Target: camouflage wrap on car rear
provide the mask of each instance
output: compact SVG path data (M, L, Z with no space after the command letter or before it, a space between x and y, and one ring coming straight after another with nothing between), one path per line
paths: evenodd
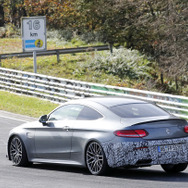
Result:
M107 159L107 161L110 167L116 167L133 165L134 166L143 166L142 161L151 161L147 163L148 165L167 164L169 164L188 163L188 137L184 138L177 139L159 140L151 141L129 142L116 142L106 143L102 145ZM171 147L171 151L161 151L161 146Z

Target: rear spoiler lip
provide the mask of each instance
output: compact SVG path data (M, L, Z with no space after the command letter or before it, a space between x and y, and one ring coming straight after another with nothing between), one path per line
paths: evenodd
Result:
M126 127L129 126L134 126L146 123L149 123L162 121L177 120L185 121L187 120L182 119L172 115L173 116L163 116L151 118L148 118L148 120L145 118L140 118L136 119L136 118L132 120L133 119L126 118L122 118L121 121L122 124L126 125Z
M175 120L186 121L186 120L178 118L171 118L167 119L163 119L153 120L147 121L143 122L145 121L137 123L136 123L131 126L135 126L146 123L158 122L163 121Z

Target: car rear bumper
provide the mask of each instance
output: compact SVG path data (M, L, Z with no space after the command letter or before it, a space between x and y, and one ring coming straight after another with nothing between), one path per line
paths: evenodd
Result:
M104 143L103 145L103 149L105 153L109 166L115 168L115 167L126 166L145 166L150 165L171 164L188 163L188 137L184 138L173 139L161 140L148 141L130 142L117 142L117 139L110 143Z

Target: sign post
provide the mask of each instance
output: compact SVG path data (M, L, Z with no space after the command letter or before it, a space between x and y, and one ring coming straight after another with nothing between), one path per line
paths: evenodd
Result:
M33 56L34 72L37 73L36 53L36 51L42 50L46 50L46 17L40 16L38 17L23 17L22 20L22 42L23 52L33 52Z
M34 69L34 73L37 73L37 68L36 55L36 51L34 49L33 54L33 61Z

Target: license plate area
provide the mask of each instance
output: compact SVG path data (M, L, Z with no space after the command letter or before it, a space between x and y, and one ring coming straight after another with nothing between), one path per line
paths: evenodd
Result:
M158 151L159 153L168 152L175 152L181 150L183 146L181 145L183 144L177 144L175 145L168 145L158 146Z

